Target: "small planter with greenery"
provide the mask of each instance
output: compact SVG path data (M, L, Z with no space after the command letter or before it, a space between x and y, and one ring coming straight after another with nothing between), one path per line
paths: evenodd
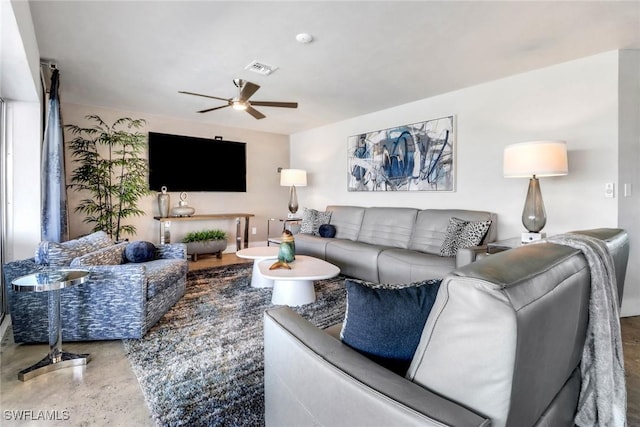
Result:
M222 252L227 248L227 236L224 231L217 229L211 230L194 231L186 234L183 241L187 246L187 253L191 255L192 261L196 262L199 254L215 254L218 259L222 258Z

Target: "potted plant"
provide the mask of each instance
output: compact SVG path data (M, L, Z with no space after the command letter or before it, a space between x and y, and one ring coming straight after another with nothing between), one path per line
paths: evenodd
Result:
M86 119L96 122L95 126L86 128L75 125L64 126L76 137L69 143L72 158L80 165L72 171L70 188L88 193L74 211L87 214L83 222L95 224L92 231L104 230L113 240L120 241L123 234L135 235L136 230L133 225L122 223L126 218L144 215L144 211L138 208L138 199L150 193L147 182L148 166L143 154L146 147L146 135L132 130L141 128L145 123L143 119L120 118L110 125L106 123L97 115L88 115Z
M183 241L187 246L187 253L192 256L192 261L197 261L198 255L201 254L215 254L218 259L222 259L222 252L227 248L227 236L224 231L217 229L213 229L211 230L194 231L186 234Z

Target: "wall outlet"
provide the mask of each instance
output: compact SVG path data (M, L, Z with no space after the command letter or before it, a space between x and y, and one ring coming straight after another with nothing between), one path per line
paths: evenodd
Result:
M631 184L629 183L625 183L623 193L624 191L624 197L631 197L632 195Z
M605 186L605 197L608 198L614 198L615 193L614 192L614 183L606 183Z
M256 227L252 227L252 235L256 235L257 233L257 229Z

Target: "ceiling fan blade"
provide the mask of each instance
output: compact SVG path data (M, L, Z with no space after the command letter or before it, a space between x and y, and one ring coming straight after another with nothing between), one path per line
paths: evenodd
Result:
M242 100L248 100L260 87L260 86L254 83L248 81L242 80L239 81L242 83L241 89L239 93L239 98Z
M262 119L266 117L266 116L257 110L250 106L249 105L245 111L252 115L255 119Z
M288 108L295 108L299 107L297 102L280 102L260 101L251 101L251 104L257 106L279 107Z
M226 101L230 101L232 99L230 98L224 98L213 96L196 93L184 91L178 91L178 93L186 94L209 98L214 99Z
M216 107L211 108L198 111L196 112L200 113L204 113L220 109L225 108L230 106L232 104L229 104L227 105Z

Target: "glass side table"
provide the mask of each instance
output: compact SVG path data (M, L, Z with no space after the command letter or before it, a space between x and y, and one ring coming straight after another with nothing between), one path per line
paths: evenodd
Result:
M89 271L76 269L53 269L23 276L12 281L12 289L17 292L48 292L48 322L50 351L48 355L39 362L19 372L17 377L22 381L26 381L40 375L62 368L82 365L86 365L90 360L90 354L76 354L64 352L62 348L62 333L60 307L60 293L63 289L84 283L88 279Z

